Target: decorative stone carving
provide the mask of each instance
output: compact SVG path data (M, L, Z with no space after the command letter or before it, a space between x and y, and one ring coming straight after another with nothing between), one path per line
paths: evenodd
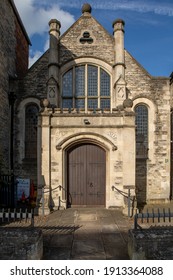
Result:
M93 38L91 37L89 32L87 31L86 30L83 34L83 37L80 38L80 43L85 44L86 43L90 44L93 43Z

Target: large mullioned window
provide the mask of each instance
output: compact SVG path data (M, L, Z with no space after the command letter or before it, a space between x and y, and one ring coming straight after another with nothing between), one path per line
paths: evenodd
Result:
M137 105L135 109L136 117L136 155L142 157L147 157L148 145L148 109L146 105L140 104L142 105Z
M91 109L98 109L96 108L108 110L110 109L110 75L106 71L99 67L92 65L79 65L81 66L76 66L72 68L65 73L62 78L62 108L74 108L86 110Z

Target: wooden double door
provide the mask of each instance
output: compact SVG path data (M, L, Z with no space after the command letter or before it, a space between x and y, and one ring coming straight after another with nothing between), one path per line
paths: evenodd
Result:
M68 186L67 189L68 207L79 206L105 206L106 167L106 152L100 147L96 145L92 144L80 144L70 149L67 154L67 182Z

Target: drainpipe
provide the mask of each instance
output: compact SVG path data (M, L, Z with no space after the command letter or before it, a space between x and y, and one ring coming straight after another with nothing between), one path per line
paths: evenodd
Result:
M15 94L13 93L15 92L10 92L9 94L9 98L10 114L10 172L13 173L14 166L13 159L14 149L13 149L14 133L14 120L13 122L14 114L14 105L16 98Z

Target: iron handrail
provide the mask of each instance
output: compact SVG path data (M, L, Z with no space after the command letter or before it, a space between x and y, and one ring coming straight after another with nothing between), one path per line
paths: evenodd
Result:
M49 193L50 194L49 197L49 208L52 212L53 208L53 201L51 193L55 190L59 188L59 189L64 188L60 185L52 189L47 189L49 190L44 191L44 185L42 188L42 197L40 201L40 205L42 205L42 214L44 217L44 195L45 193Z
M131 199L130 188L128 188L128 193L121 190L120 190L114 186L112 186L112 190L114 189L119 193L126 198L127 198L128 202L128 216L129 218L133 216L133 211L131 215L130 213L131 203L132 201L132 208L134 208L135 196L131 196L133 197Z
M46 191L43 191L43 193L47 193L51 191L53 191L63 186L60 185L54 188L55 189L50 189ZM43 188L44 188L44 187L43 186Z
M125 192L119 189L114 186L111 187L113 188L122 195L127 198L128 198L128 192ZM131 202L132 201L134 200L134 195L132 200L130 197Z

